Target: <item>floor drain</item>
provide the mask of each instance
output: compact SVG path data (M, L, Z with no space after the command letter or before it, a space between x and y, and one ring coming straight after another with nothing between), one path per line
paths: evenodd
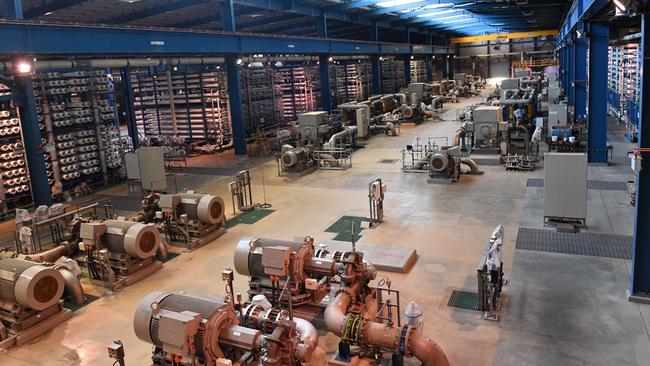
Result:
M379 161L379 163L384 164L393 164L397 162L399 160L395 159L383 159Z
M449 307L453 307L457 308L470 310L479 311L479 298L478 293L466 291L461 291L453 290L447 305Z

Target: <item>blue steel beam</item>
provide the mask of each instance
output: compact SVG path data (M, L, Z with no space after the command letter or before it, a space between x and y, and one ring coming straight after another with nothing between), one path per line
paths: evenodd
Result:
M606 23L589 22L589 74L588 93L589 97L588 136L588 161L592 163L607 163L607 139L608 111L607 102L608 80L607 81L609 29Z
M47 24L15 21L0 22L0 36L4 41L0 43L0 53L4 54L108 55L130 54L135 55L193 55L254 54L258 53L279 54L412 54L412 47L407 45L396 47L392 44L373 42L310 38L302 37L279 37L271 35L237 34L219 32L121 28L121 27ZM429 53L450 53L447 47L432 47L426 46ZM67 42L51 42L52 39L65 39Z
M208 3L210 0L181 0L167 3L142 10L129 13L124 15L111 18L101 21L105 23L121 24L156 15L181 9L196 5Z
M272 28L266 28L257 31L263 33L271 34L279 32L289 31L298 29L307 28L315 26L315 19L306 19L299 22L289 24L279 25Z
M42 4L43 5L33 7L24 11L24 18L32 18L40 16L63 9L71 7L87 1L88 0L56 0L51 2Z
M558 33L556 44L560 44L564 40L573 32L580 21L588 20L592 16L599 12L602 8L610 2L609 0L574 0L574 1Z
M329 11L343 11L356 8L363 7L376 4L379 1L375 0L359 0L355 1L351 1L327 7Z
M331 112L332 108L331 90L330 86L329 63L329 55L320 55L319 60L319 66L321 85L321 90L322 106L326 111Z
M647 153L642 153L641 167L636 176L635 222L634 227L633 252L631 282L628 292L628 300L641 302L650 303L650 226L647 221L650 216L650 160ZM640 113L638 137L638 147L644 149L650 149L650 78L646 72L642 72L640 104L639 105ZM650 70L650 22L650 8L646 7L642 17L642 44L641 49L642 55L641 60L642 64L640 70Z

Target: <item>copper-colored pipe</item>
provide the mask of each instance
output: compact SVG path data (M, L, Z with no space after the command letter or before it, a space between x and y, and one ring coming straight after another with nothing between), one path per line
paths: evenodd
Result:
M386 324L363 320L363 323L360 327L359 342L368 346L374 346L399 352L399 343L402 329L395 327L388 327ZM406 345L407 343L406 355L411 354L423 363L424 366L449 366L449 362L446 356L440 347L435 343L422 336L416 332L411 331L407 336ZM346 311L352 300L352 294L356 295L360 286L356 284L341 291L326 308L324 316L326 325L328 330L341 337L343 331L343 327L346 320Z

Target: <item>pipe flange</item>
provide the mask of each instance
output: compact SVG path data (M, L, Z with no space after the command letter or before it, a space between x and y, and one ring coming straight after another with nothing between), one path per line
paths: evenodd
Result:
M399 353L407 357L413 357L411 350L409 348L409 339L416 329L414 326L404 325L401 330L400 334L399 345Z

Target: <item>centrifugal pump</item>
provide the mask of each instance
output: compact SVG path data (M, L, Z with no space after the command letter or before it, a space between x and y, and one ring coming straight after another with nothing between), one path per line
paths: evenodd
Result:
M146 296L137 308L134 318L134 329L138 338L155 346L152 359L156 365L192 365L196 361L203 365L220 365L238 361L242 364L266 366L300 365L309 361L318 342L318 335L314 327L307 321L297 318L290 320L286 312L275 309L266 310L256 305L247 308L246 315L241 314L243 321L238 316L232 303L227 299L212 300L180 294L155 292Z

